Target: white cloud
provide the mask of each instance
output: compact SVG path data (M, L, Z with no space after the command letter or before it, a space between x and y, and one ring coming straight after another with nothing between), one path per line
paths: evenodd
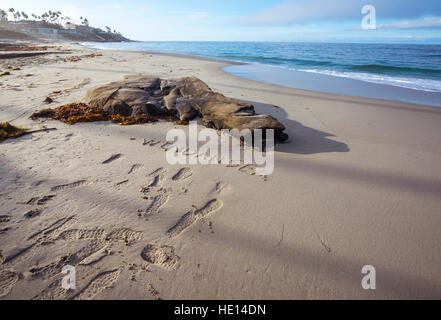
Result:
M335 21L340 22L346 20L356 20L361 19L362 15L361 10L366 4L373 5L376 9L378 19L412 19L427 16L437 16L441 15L441 0L338 0L298 0L296 1L288 1L267 9L241 18L239 23L249 25L283 25L322 21Z
M431 28L441 28L441 17L430 17L428 18L411 20L405 21L401 21L396 23L388 24L383 24L377 25L377 29L408 29Z

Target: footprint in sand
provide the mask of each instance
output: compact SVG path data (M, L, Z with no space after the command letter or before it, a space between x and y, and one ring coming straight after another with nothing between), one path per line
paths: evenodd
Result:
M47 202L53 199L56 195L49 195L41 197L36 197L32 198L25 203L28 205L43 205Z
M6 233L6 232L10 230L10 229L11 228L8 227L0 229L0 234Z
M141 240L142 236L142 233L137 231L132 230L127 228L120 228L110 232L106 239L108 240L119 241L123 241L128 245L136 241Z
M227 183L221 182L217 182L215 188L215 192L219 193L219 194L229 189L229 185Z
M148 283L147 282L146 287L147 291L150 293L155 300L161 300L160 297L159 292L154 288L152 284Z
M75 182L67 184L55 186L51 188L51 190L52 192L57 191L68 189L76 188L88 184L88 181L86 180L80 180Z
M70 240L70 241L74 240L99 239L105 239L107 235L105 231L101 229L88 230L78 229L71 229L73 230L69 230L65 231L59 235L57 239Z
M129 171L128 174L131 174L135 172L144 166L141 164L134 164Z
M155 176L152 182L150 183L148 187L153 188L161 188L164 184L167 179L167 175L165 174L160 174L156 176Z
M34 279L38 277L46 279L47 278L51 278L59 274L63 267L67 265L71 265L76 266L80 264L91 264L96 257L95 256L99 253L108 248L110 244L103 239L99 240L93 240L89 241L87 245L83 247L79 250L72 254L68 254L59 257L54 261L48 264L41 267L32 267L29 271Z
M162 149L166 151L167 151L170 146L173 145L173 142L166 142L164 143L160 146L161 148Z
M179 170L172 178L173 181L181 181L186 179L192 176L193 174L193 169L189 168L183 168Z
M5 215L1 215L0 218L0 223L6 223L10 221L10 216Z
M168 230L166 234L170 237L175 237L181 233L196 222L196 221L205 217L211 213L218 210L222 208L223 202L217 199L213 199L206 203L204 207L201 208L194 211L189 212L184 215L177 224Z
M47 278L52 277L59 273L62 268L70 263L71 256L69 253L68 255L62 256L56 259L55 261L41 267L35 267L30 269L29 271L31 274L33 278L41 277L43 278Z
M40 209L34 209L36 210L31 210L24 214L24 217L28 219L30 219L34 218L38 216L42 213L42 210Z
M165 168L161 168L163 167L159 168L155 170L149 174L147 175L149 176L153 176L161 174L165 174L167 171L167 169Z
M24 248L19 248L5 259L6 262L10 262L26 255L34 251L34 249L40 246L48 243L52 243L58 238L61 233L71 226L76 223L76 219L74 215L70 217L64 218L58 220L47 227L37 232L30 236L27 240L31 240L35 239L34 243Z
M76 219L74 215L69 217L60 219L55 222L47 227L35 233L28 238L28 240L33 240L31 239L37 238L37 241L48 240L50 240L58 237L62 232L75 223L76 223Z
M114 161L119 159L125 155L121 154L113 154L111 157L101 163L104 164L108 164Z
M93 240L90 240L87 245L80 249L80 250L73 254L70 260L70 265L88 264L96 258L96 255L99 255L99 253L110 248L111 243L103 239L97 239Z
M156 245L150 244L145 247L141 253L141 257L146 261L150 263L161 267L170 270L175 268L180 258L174 253L174 248L170 246L164 246L160 247Z
M148 146L152 147L157 145L161 143L160 141L152 140L143 139L143 146Z
M150 188L161 188L167 179L167 174L166 176L167 169L163 168L159 168L157 169L148 175L148 177L154 176L153 181L148 185L147 189Z
M12 271L1 268L0 269L0 298L7 296L18 281L20 276L16 273Z
M146 215L149 216L159 213L160 209L168 202L169 198L168 194L162 194L155 196L152 202L148 208L146 210Z
M45 289L39 294L38 295L33 297L32 300L68 300L70 299L72 295L72 291L63 289L62 283L62 279L58 279L53 282Z
M103 259L111 254L111 246L109 245L98 251L94 253L82 260L79 264L80 265L82 265L89 266L99 262Z
M72 299L77 300L90 300L103 291L108 288L112 287L113 285L118 279L120 275L121 271L120 269L115 269L117 270L103 272L99 274L78 294Z
M252 165L248 164L250 165L247 165L243 166L238 169L240 172L247 173L251 175L255 175L256 171L256 166Z

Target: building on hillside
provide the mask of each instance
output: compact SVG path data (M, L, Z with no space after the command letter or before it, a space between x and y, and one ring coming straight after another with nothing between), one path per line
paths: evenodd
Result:
M63 25L63 29L66 30L76 30L76 25L70 22L65 22L67 23Z

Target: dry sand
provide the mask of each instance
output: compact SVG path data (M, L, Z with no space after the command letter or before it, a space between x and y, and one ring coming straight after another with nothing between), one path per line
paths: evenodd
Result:
M0 120L34 129L56 127L56 131L38 133L0 143L0 264L0 299L158 299L364 299L441 298L441 109L401 103L332 95L280 87L237 78L222 71L224 63L187 57L135 52L105 51L101 57L84 57L77 62L63 61L70 54L51 55L0 61L1 65L22 64L21 70L0 78ZM42 101L55 90L53 107L81 100L88 88L122 79L124 75L139 73L167 78L197 76L223 95L252 102L259 112L272 114L287 127L290 141L276 147L275 173L265 179L251 175L244 169L222 166L190 166L182 180L171 179L182 167L168 165L161 145L173 124L163 123L125 127L107 123L67 125L56 121L30 121L31 112L48 107ZM76 266L77 290L66 293L60 286L61 270L66 261ZM376 266L377 290L363 291L361 269L366 265ZM167 232L190 210L200 210L200 218L179 232ZM80 57L96 51L73 45L63 45ZM139 188L147 186L156 178L157 182L146 195ZM148 208L147 218L137 212ZM144 138L155 143L143 145Z

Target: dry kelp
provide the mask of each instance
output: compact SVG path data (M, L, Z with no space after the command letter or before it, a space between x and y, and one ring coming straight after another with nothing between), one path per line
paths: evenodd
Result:
M151 116L147 115L129 116L123 116L119 114L111 114L99 107L95 107L82 103L72 103L53 109L44 109L31 115L31 119L35 120L39 118L48 118L60 121L72 125L78 123L104 121L111 121L123 125L129 125L142 124L156 122L160 119L164 119L175 122L176 118L169 116Z
M3 123L4 122L0 122L0 142L2 142L7 139L12 138L17 138L22 136L27 133L25 129L18 127L12 125L7 122Z
M29 131L20 127L17 127L12 125L7 122L3 123L4 122L0 122L0 143L6 140L7 139L14 138L18 138L29 134L41 132L46 132L56 130L56 128L48 128L44 127L44 128L31 131Z

